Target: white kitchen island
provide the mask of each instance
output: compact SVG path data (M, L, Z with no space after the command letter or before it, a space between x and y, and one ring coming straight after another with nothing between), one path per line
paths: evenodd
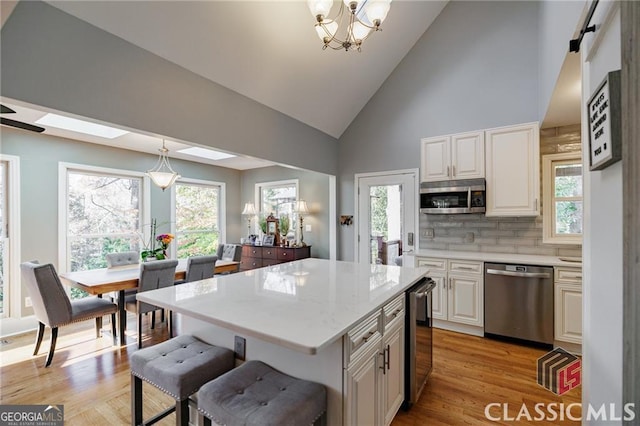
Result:
M178 326L179 333L194 335L209 343L233 349L236 336L246 339L246 359L259 359L287 374L325 384L328 391L328 425L351 424L345 411L350 402L345 378L350 344L353 340L352 330L369 321L389 303L427 274L427 268L418 268L363 264L319 259L305 259L297 261L204 280L137 294L140 300L181 314ZM368 331L366 336L361 338L365 343L374 332ZM381 397L369 403L382 404Z

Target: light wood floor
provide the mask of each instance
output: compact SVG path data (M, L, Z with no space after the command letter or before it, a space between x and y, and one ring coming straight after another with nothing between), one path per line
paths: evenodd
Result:
M64 404L65 425L124 425L130 423L130 391L129 356L137 350L135 332L129 331L128 346L123 348L112 346L108 330L103 338L96 340L92 321L60 329L57 350L50 368L43 368L49 341L48 330L39 355L31 357L35 332L8 338L0 346L0 404ZM509 403L508 415L515 418L524 402L534 417L536 403L563 403L567 405L580 401L580 387L559 397L536 384L536 360L546 351L435 329L434 334L434 369L418 403L408 412L400 411L393 422L393 426L497 424L486 419L484 414L485 406L491 403ZM171 404L173 400L150 385L144 385L145 418ZM145 345L166 339L166 326L161 324L154 330L144 329ZM175 425L175 417L170 415L158 424L163 425ZM489 411L492 416L501 416L500 408L494 408ZM128 330L135 330L134 319L130 316ZM570 414L579 417L579 410L573 409ZM556 421L545 424L567 424L572 423ZM511 421L501 424L525 424Z

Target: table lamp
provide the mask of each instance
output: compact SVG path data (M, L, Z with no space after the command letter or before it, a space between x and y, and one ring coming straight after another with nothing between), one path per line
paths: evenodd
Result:
M306 201L302 200L298 200L296 204L296 209L294 210L298 213L300 225L300 246L304 247L307 245L304 241L303 234L303 215L309 213L308 207L307 206Z
M247 216L248 228L248 236L251 235L251 218L257 214L254 204L250 202L246 203L245 202L244 208L241 214Z

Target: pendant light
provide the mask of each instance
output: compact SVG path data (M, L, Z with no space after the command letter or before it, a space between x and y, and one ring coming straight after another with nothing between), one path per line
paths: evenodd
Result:
M165 146L165 141L163 138L161 150L159 148L160 155L158 161L154 167L146 172L155 185L161 188L163 191L174 183L181 176L172 169L169 163L168 157L167 155L169 151Z

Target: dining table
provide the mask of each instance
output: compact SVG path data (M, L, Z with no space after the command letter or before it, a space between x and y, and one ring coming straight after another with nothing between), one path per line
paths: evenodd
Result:
M118 308L118 326L120 346L125 346L126 314L124 298L126 290L137 289L140 275L140 263L122 266L60 273L59 275L63 284L83 290L89 294L100 297L104 294L112 292L118 292L117 304ZM235 272L239 270L240 262L228 260L217 260L215 266L214 273L219 274ZM188 259L180 259L176 268L175 277L176 281L185 279Z

